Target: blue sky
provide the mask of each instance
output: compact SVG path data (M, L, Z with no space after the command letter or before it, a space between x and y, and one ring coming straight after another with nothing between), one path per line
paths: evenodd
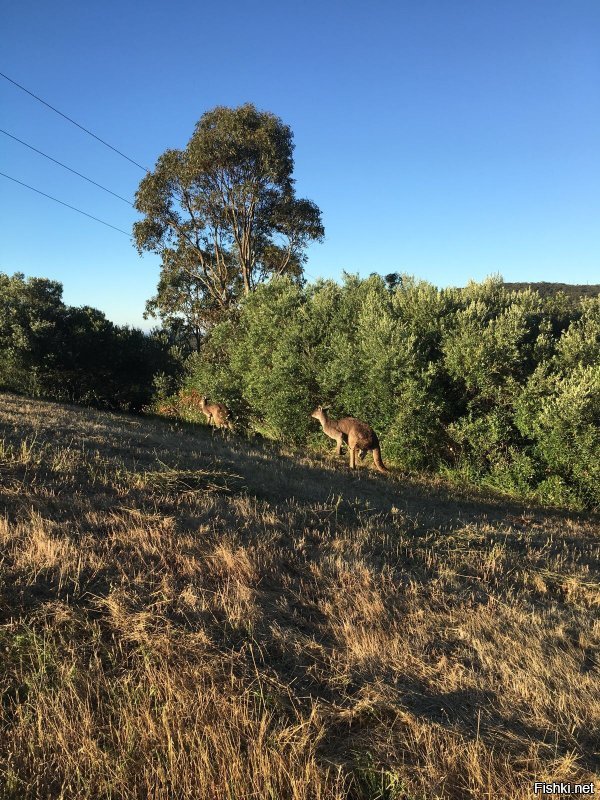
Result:
M309 249L308 275L339 278L342 272L407 272L441 286L458 285L499 272L507 280L600 283L600 3L596 0L426 0L386 2L162 2L33 1L5 4L2 14L0 70L148 168L167 147L185 147L199 116L216 105L236 106L249 101L280 116L294 131L296 192L315 201L322 210L327 240ZM142 325L143 304L155 291L159 269L158 256L139 257L129 239L0 177L0 270L60 279L66 303L99 307L115 322ZM0 77L0 127L126 197L132 198L143 173ZM0 170L129 232L137 214L131 208L0 134Z

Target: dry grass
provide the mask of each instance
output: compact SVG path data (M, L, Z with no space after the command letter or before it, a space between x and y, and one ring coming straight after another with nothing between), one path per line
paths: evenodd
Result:
M0 799L33 798L309 799L533 798L533 780L598 780L600 701L599 541L597 520L523 507L475 494L455 497L445 485L396 475L380 477L363 468L353 475L341 463L195 429L0 395L0 697Z

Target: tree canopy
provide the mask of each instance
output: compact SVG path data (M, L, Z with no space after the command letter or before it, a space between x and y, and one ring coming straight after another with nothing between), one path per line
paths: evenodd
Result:
M164 381L177 374L179 365L168 341L158 332L148 335L139 330L113 324L98 310L87 306L75 307L65 305L62 298L62 286L59 282L37 277L27 278L20 272L11 276L0 272L0 388L63 401L76 401L107 408L137 410L150 401L154 388L153 380L157 373L162 373Z
M168 321L178 316L187 319L191 335L197 336L198 330L235 305L240 297L248 294L259 284L271 276L301 277L307 243L322 240L324 233L320 210L312 201L295 197L293 176L293 135L291 129L272 113L259 111L250 103L237 108L217 107L201 117L186 148L182 150L169 149L159 157L154 171L141 180L134 207L145 217L134 225L134 236L139 251L153 251L161 256L161 275L157 295L148 302L147 313Z

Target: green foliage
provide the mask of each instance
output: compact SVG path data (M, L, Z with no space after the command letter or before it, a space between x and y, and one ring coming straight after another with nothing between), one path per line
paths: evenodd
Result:
M533 443L533 452L543 465L548 476L538 490L544 497L550 493L561 497L565 496L579 506L598 507L600 502L600 359L596 358L596 364L579 363L564 375L552 372L544 364L531 377L517 404L516 423L523 434L529 436Z
M381 766L377 766L370 752L362 754L357 754L356 762L353 774L355 781L355 793L360 800L416 800L413 795L409 794L400 774Z
M254 427L273 437L300 442L313 440L330 447L309 415L317 403L328 405L332 416L351 415L368 421L378 432L385 458L407 469L434 469L520 496L578 508L599 506L600 340L600 300L589 298L567 308L558 296L542 299L534 291L508 292L498 277L460 289L440 290L404 275L372 276L365 280L347 274L342 285L326 280L304 288L288 278L272 280L243 301L239 315L212 328L199 354L189 362L189 385L240 410Z
M241 378L231 367L231 357L235 350L239 330L232 319L226 319L212 327L210 336L205 339L201 351L190 356L186 363L187 380L186 385L209 397L212 401L225 402L238 420L246 420L250 409L243 395Z
M555 364L562 374L581 366L598 366L600 347L600 298L582 300L581 307L581 317L573 322L557 343Z
M469 299L464 307L458 309L453 317L451 329L445 334L443 346L445 366L452 378L464 387L465 396L471 409L475 406L483 408L509 403L516 387L530 371L532 360L532 348L537 338L537 309L539 305L534 296L523 293L515 296L505 295ZM473 286L464 291L468 296L473 293Z
M242 335L232 362L233 370L240 375L244 395L250 407L257 410L257 419L264 424L267 432L276 437L300 441L306 438L308 431L310 404L311 364L304 356L304 337L302 327L302 315L303 299L301 290L289 280L275 282L262 288L255 296L248 298L241 315Z
M18 273L11 277L0 272L0 385L19 388L31 394L35 394L38 386L47 372L51 371L61 337L62 288L59 283L45 279L33 278L25 280L24 275Z
M147 304L147 313L170 325L177 319L184 322L191 340L198 348L201 332L237 305L240 296L246 295L267 278L278 274L301 278L306 246L310 241L321 240L324 234L320 211L312 201L295 197L293 183L293 138L291 129L272 113L259 111L250 103L237 108L217 107L201 117L185 150L167 150L157 161L156 169L141 181L136 197L136 207L145 217L134 225L134 235L139 251L157 252L161 258L161 274L157 295Z
M160 334L148 336L138 330L114 325L98 310L88 307L77 308L65 306L62 300L62 286L56 282L38 278L26 279L20 272L11 277L0 273L0 387L30 395L91 404L105 408L138 410L151 399L154 373L161 371L172 374L178 369L176 361Z
M600 502L600 298L583 298L578 304L560 294L543 298L531 290L509 292L497 277L462 289L441 290L403 274L362 279L348 274L341 285L329 280L303 287L292 275L274 278L248 294L238 308L201 333L202 347L187 359L186 387L228 404L238 422L274 438L301 443L309 441L330 447L310 413L317 404L329 405L332 417L351 415L368 421L377 431L386 460L406 469L433 469L472 482L555 505L598 509ZM65 307L59 282L0 273L0 387L32 395L134 411L153 400L168 403L177 389L185 338L173 323L149 336L138 330L114 325L95 309Z
M566 308L560 296L542 299L533 291L509 292L497 278L461 289L441 290L403 275L362 279L348 274L341 285L328 280L304 287L291 276L275 278L248 294L236 312L222 318L203 334L201 350L188 357L186 385L216 401L227 402L238 422L273 438L298 443L313 442L331 448L310 413L317 404L329 405L332 417L351 415L368 421L377 431L386 460L406 469L433 469L478 484L548 503L579 508L600 508L600 301L593 297ZM0 274L0 386L24 393L118 409L139 409L151 400L167 401L177 389L180 337L169 328L148 336L137 330L113 325L97 309L64 306L61 285L50 280Z
M588 284L580 285L550 282L523 282L519 283L505 283L504 285L508 291L522 291L526 289L534 290L541 298L553 298L559 296L567 300L570 305L576 305L583 298L600 296L600 284Z

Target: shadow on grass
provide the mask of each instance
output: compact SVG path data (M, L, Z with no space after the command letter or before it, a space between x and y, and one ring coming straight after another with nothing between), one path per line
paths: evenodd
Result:
M483 741L489 748L498 747L503 740L512 757L525 756L530 743L535 742L547 751L549 757L555 759L568 759L576 748L579 765L590 772L600 769L600 758L598 754L599 736L592 731L573 731L573 739L569 744L559 741L554 730L537 728L525 722L519 715L518 708L511 717L496 712L497 696L493 692L482 690L460 690L442 693L432 693L420 687L407 687L401 703L417 717L457 732L469 741Z
M183 613L166 601L161 613L173 630L183 634L205 629L217 651L240 656L240 672L252 678L259 666L265 685L293 687L294 703L309 710L314 699L333 709L347 708L368 682L383 681L394 699L389 714L405 708L416 717L461 734L468 741L480 739L493 749L503 742L511 756L521 755L532 741L565 758L574 746L581 763L591 770L597 743L590 732L578 731L564 741L497 711L498 694L485 690L436 693L419 681L387 672L379 660L343 684L323 668L326 657L334 663L343 649L327 592L340 578L335 572L341 538L348 554L375 576L386 566L394 592L386 598L386 612L401 626L411 600L405 589L415 583L425 614L438 610L441 601L431 587L442 571L429 560L433 548L443 555L445 542L467 528L480 529L488 545L511 534L508 556L513 567L532 543L547 555L564 551L570 540L591 538L598 518L545 510L495 497L454 490L441 482L399 474L378 475L367 465L352 473L340 459L289 451L269 441L224 435L201 425L173 423L37 403L37 415L18 415L20 399L11 412L18 425L6 420L0 426L0 437L18 449L24 440L32 445L1 463L0 509L11 522L28 523L32 511L60 526L60 534L76 543L83 530L88 534L103 566L80 568L76 584L63 580L59 569L30 568L4 557L3 569L13 578L0 588L0 619L34 615L49 601L69 603L85 620L98 623L109 644L113 635L102 604L116 585L128 588L133 611L143 613L162 591L161 577L168 576L175 599L190 579L178 573L176 563L166 564L160 548L143 550L135 539L103 547L114 530L115 515L132 514L147 519L173 517L172 540L194 539L200 543L192 558L210 558L227 535L263 556L264 562L250 590L258 613L255 621L233 623L222 606ZM443 598L445 612L487 604L491 585L480 589L481 577L464 573L453 577L452 595ZM355 735L350 723L338 721L331 724L330 736L344 743ZM212 595L224 589L208 571L198 582ZM231 499L252 502L259 512L246 518ZM505 586L492 588L499 595L513 591L502 570L497 571ZM61 468L60 449L74 456L73 467ZM579 565L590 563L594 552L581 549ZM385 707L372 712L378 723L386 715ZM277 553L269 565L267 549ZM393 549L402 537L402 550Z

